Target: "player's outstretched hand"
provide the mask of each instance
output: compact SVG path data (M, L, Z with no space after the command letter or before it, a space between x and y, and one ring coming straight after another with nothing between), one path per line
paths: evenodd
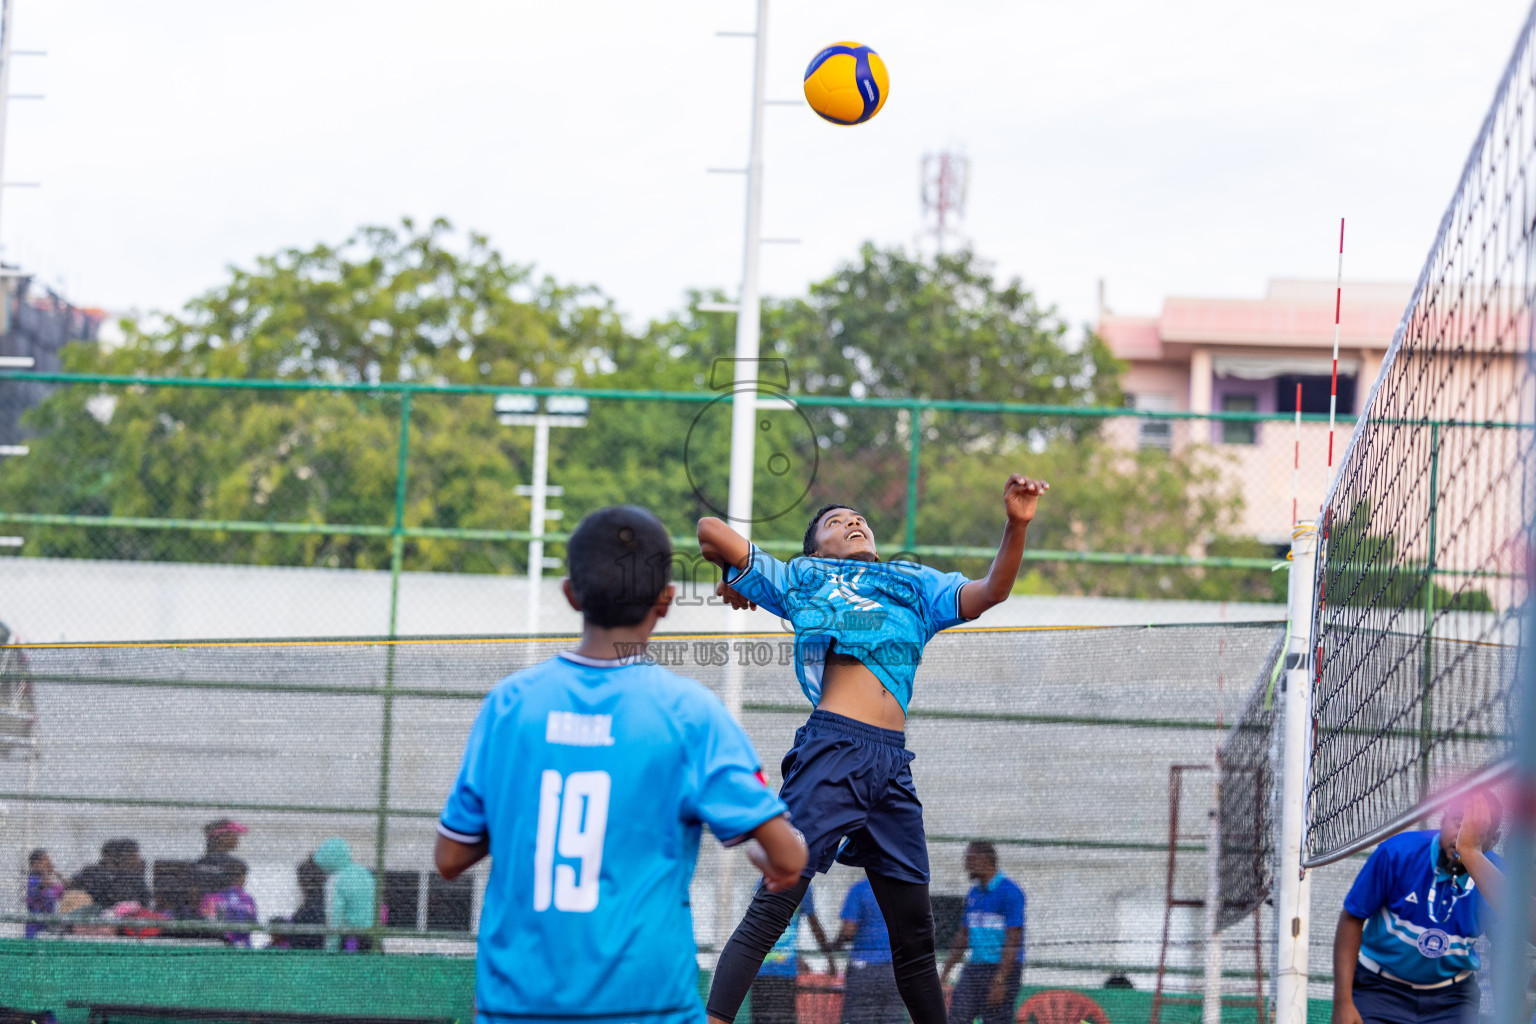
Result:
M1038 500L1051 487L1047 481L1028 478L1020 474L1012 474L1005 485L1004 501L1006 513L1010 522L1027 525L1035 516Z
M1491 812L1485 797L1479 792L1466 802L1457 838L1454 844L1454 849L1458 858L1463 859L1476 852L1483 852L1484 840L1491 828Z
M756 610L757 605L746 598L728 584L722 581L716 586L716 595L724 599L735 610Z

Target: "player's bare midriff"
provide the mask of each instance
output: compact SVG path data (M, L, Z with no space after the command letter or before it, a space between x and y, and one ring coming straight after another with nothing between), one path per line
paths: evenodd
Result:
M905 726L905 713L896 699L871 670L852 656L832 651L827 654L822 680L822 693L817 708L881 728L903 732Z

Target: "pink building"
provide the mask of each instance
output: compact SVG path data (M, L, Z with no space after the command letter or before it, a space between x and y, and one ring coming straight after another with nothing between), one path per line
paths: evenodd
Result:
M1334 282L1272 280L1261 299L1168 298L1155 318L1101 314L1098 330L1114 354L1129 365L1122 381L1128 403L1139 409L1200 412L1294 412L1297 383L1302 386L1302 412L1328 412L1335 306ZM1235 532L1278 544L1290 542L1295 431L1290 423L1237 423L1139 420L1115 424L1110 430L1123 444L1177 449L1192 444L1210 445L1210 456L1223 464L1223 478L1237 481L1245 504ZM1338 427L1334 444L1338 458L1411 296L1412 284L1345 284L1340 326ZM1327 476L1327 425L1309 423L1302 426L1301 466L1297 516L1311 520L1322 500Z

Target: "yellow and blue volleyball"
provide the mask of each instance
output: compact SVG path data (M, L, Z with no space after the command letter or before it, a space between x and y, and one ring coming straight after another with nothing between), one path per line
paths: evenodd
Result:
M811 61L804 76L804 92L808 104L823 119L838 125L851 125L865 122L879 112L888 95L888 74L882 59L870 48L854 42L840 42L824 48Z

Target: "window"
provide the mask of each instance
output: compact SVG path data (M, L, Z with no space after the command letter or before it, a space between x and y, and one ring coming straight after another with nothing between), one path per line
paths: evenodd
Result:
M1172 449L1172 421L1165 419L1148 419L1139 419L1138 441L1139 447L1166 450ZM1163 394L1139 394L1126 396L1126 406L1139 410L1166 412L1175 410L1175 404L1172 396Z
M1326 414L1329 410L1332 375L1303 376L1293 375L1283 375L1276 378L1277 385L1276 408L1280 413L1294 413L1296 409L1296 387L1299 382L1302 388L1302 401L1301 412L1309 414ZM1342 416L1353 415L1355 406L1356 379L1352 376L1346 376L1341 373L1337 383L1337 413Z
M1257 443L1257 423L1249 421L1221 421L1221 442L1225 444L1235 444L1252 445ZM1221 412L1242 412L1249 413L1257 411L1257 396L1250 394L1228 394L1221 398Z

